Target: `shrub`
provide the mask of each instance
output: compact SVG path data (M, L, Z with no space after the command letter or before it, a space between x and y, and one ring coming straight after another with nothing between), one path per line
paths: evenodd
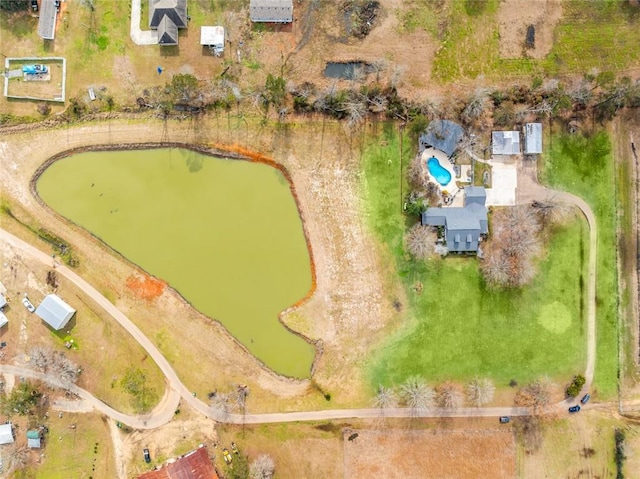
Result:
M566 396L573 398L577 396L580 392L586 381L584 376L580 375L576 375L571 384L567 387L566 392Z

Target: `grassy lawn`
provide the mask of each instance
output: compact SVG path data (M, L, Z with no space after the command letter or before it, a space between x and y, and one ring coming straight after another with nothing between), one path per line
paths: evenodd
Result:
M45 458L35 471L35 476L26 476L31 477L51 479L82 478L98 478L117 477L108 426L97 414L65 414L60 419L57 414L51 414L50 429L44 447ZM72 424L76 424L75 430L68 427Z
M597 358L595 374L595 382L601 397L612 397L616 391L616 380L618 369L617 318L617 287L615 238L616 210L614 165L609 137L605 132L600 132L588 137L577 135L556 135L551 138L542 171L541 180L552 187L569 191L582 197L589 203L597 217L598 225L597 304Z
M531 286L521 290L499 292L485 289L475 258L446 258L425 263L412 261L405 256L402 241L406 218L399 212L399 138L391 128L382 139L364 152L365 197L371 225L380 242L389 248L409 299L407 311L408 323L389 338L369 363L371 384L397 385L411 375L419 375L430 381L451 379L463 381L477 375L491 377L500 385L506 385L512 378L521 383L546 375L564 382L585 367L585 338L582 317L582 291L580 270L584 272L587 243L586 222L576 219L553 233L549 246L549 253L540 263L540 272ZM406 140L404 158L411 158L413 146ZM422 293L415 293L413 287L420 282L423 287Z
M481 75L497 79L527 77L534 74L551 76L570 73L585 73L595 67L600 71L617 71L638 66L637 46L640 41L640 30L636 27L640 12L627 2L606 0L596 2L585 0L571 0L563 2L563 17L555 28L553 46L549 54L542 60L528 58L504 59L500 57L498 28L496 14L499 2L487 1L481 9L468 8L476 2L468 1L452 1L448 12L437 14L417 0L413 0L400 18L400 33L421 28L437 36L438 20L447 27L433 65L433 75L436 80L446 82L462 78L474 78Z

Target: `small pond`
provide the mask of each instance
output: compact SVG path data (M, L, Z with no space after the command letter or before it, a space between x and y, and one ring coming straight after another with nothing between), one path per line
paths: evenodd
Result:
M79 153L57 161L47 168L37 182L38 195L55 211L91 232L147 272L166 281L199 311L219 321L258 358L278 373L296 377L308 377L314 355L314 348L301 338L285 329L278 319L278 314L304 297L313 286L310 259L298 210L287 180L279 170L264 164L218 158L183 149L153 149ZM181 326L180 318L174 318L177 329Z
M370 65L364 62L327 62L324 72L324 76L331 78L351 80L354 79L356 70L360 70L367 74L370 72Z

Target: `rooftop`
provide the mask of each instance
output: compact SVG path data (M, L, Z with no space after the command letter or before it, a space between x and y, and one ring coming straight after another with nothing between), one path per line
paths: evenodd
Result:
M208 454L206 447L202 446L197 449L190 452L159 469L147 472L137 477L137 479L219 479L216 473Z
M525 141L524 154L542 154L542 123L528 123L524 127Z
M250 0L250 18L252 22L283 23L291 23L293 20L293 0Z
M0 444L9 444L14 442L14 440L12 428L12 424L10 423L0 424Z
M38 35L44 39L53 40L55 36L57 13L54 0L41 0L40 11L39 9Z
M492 153L495 155L514 155L520 153L520 133L517 131L494 131L492 134Z
M419 139L420 153L429 146L433 147L444 152L449 157L451 157L459 145L460 140L463 138L464 132L463 128L456 123L448 120L433 120Z
M56 330L62 329L69 321L72 318L76 311L55 294L49 294L45 298L35 311L35 313L49 325Z

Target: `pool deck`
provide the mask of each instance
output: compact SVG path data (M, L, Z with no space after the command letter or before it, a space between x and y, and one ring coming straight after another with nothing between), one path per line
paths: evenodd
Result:
M435 178L433 178L427 168L426 169L427 175L430 181L438 185L441 190L446 192L455 199L460 196L462 191L457 187L456 182L459 178L456 177L456 174L452 164L445 153L432 147L431 147L424 150L420 159L424 162L425 166L428 159L434 157L438 160L439 164L451 174L451 181L446 186L442 186ZM446 206L452 205L450 204Z

